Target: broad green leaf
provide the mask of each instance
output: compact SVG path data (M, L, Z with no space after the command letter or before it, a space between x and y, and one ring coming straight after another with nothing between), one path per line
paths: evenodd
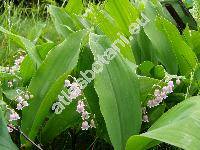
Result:
M76 31L76 27L73 22L73 20L70 15L66 12L65 12L64 8L60 8L55 6L53 6L52 5L48 7L48 10L51 15L53 18L55 27L56 27L57 32L63 36L65 38L66 38L72 33L75 31Z
M130 1L126 0L117 0L119 1L113 0L108 0L107 4L106 2L105 10L111 15L113 19L114 18L116 24L118 24L118 26L125 35L130 36L129 27L132 23L136 22L136 19L139 17L137 9L132 5Z
M20 66L20 74L23 79L23 82L26 84L30 81L33 75L36 71L36 67L31 59L29 55L27 55ZM47 43L40 45L36 46L36 48L39 53L42 60L43 61L46 57L47 53L56 45L53 43Z
M66 40L59 45L57 46L49 52L46 58L41 66L37 71L34 77L33 77L29 86L29 91L34 95L34 99L30 100L30 106L23 110L23 112L22 127L25 133L29 135L29 138L34 139L38 132L38 130L45 118L48 113L51 106L55 100L56 96L56 94L59 94L59 88L56 88L57 86L60 87L63 83L64 79L61 80L61 76L66 73L70 73L72 70L76 65L77 64L82 40L86 33L86 31L80 31L70 35ZM55 93L53 90L51 89L55 89ZM30 117L31 114L31 119Z
M138 35L137 36L137 40L139 48L140 46L141 51L141 55L139 54L138 54L140 58L138 59L141 59L139 63L143 63L141 62L146 61L148 60L149 61L156 62L156 54L155 56L156 52L155 54L156 51L147 35L145 34L144 29L141 29ZM133 50L137 52L137 51L138 50L133 48ZM134 56L137 57L137 56L138 55Z
M149 122L151 124L153 124L156 120L157 122L158 118L160 118L164 112L166 107L166 106L164 103L162 104L157 107L155 107L149 110L151 111L148 112Z
M81 119L80 114L77 113L76 108L76 102L74 102L72 103L64 109L62 113L57 115L58 114L53 114L50 118L47 123L44 127L42 131L42 143L46 143L52 140L57 136L67 129L67 128L72 127L75 125L80 123L81 121Z
M148 77L141 77L143 76L139 77L139 82L140 86L138 87L140 87L141 103L144 104L145 104L147 96L152 92L152 89L153 85L157 84L161 81L159 80Z
M178 63L174 53L170 45L170 42L164 34L158 29L154 20L155 20L157 15L161 15L157 13L159 12L157 9L153 4L151 1L145 1L144 4L145 7L144 12L147 17L150 21L144 28L145 33L151 41L156 50L156 54L158 61L162 63L166 68L167 71L172 74L176 74L178 71Z
M151 76L150 72L153 67L155 66L152 62L148 61L144 61L143 63L139 65L137 69L137 73L143 76L146 76L151 77Z
M197 58L194 52L192 51L191 47L188 46L182 38L180 34L175 26L165 19L161 17L159 18L157 18L156 22L158 29L164 33L170 42L170 44L176 57L176 59L178 62L178 66L182 75L186 75L192 71L197 64ZM171 34L172 33L174 34Z
M34 63L35 65L36 63L38 67L39 67L41 63L41 59L36 49L34 44L27 39L23 37L16 35L10 32L2 27L0 27L0 31L4 33L5 34L9 35L10 38L19 46L25 50L26 50L29 55Z
M109 141L108 133L107 132L105 122L100 110L99 101L99 100L98 96L94 88L94 82L88 84L86 88L84 90L84 95L86 98L89 108L90 112L93 114L95 114L95 120L96 132L98 137L101 138L106 139L104 140ZM94 57L89 47L85 47L80 54L79 59L78 66L77 64L78 72L79 74L81 70L83 73L84 71L93 69L92 68L92 64L94 61ZM80 77L81 78L82 78L81 74Z
M73 13L76 14L81 14L84 8L83 5L82 0L69 0L66 7L66 11L71 14Z
M162 80L165 76L165 70L163 66L161 65L156 65L158 66L154 66L154 68L152 68L150 72L153 78L159 79Z
M2 112L0 108L0 149L5 150L16 150L18 149L14 143L13 143L9 134L8 131L6 123L4 119L3 113Z
M134 70L135 66L131 67L125 59L119 54L107 64L104 64L103 71L96 75L95 80L95 88L97 92L99 99L100 109L106 123L107 130L111 141L113 145L116 150L124 149L126 141L129 137L131 133L136 134L138 133L140 128L141 122L141 110L140 106L139 83ZM106 49L110 47L110 43L106 36L99 36L94 34L90 34L90 46L96 60L98 55L103 55Z
M101 10L101 9L94 6L90 8L92 12L91 14L92 22L94 22L97 27L97 33L102 34L102 31L113 43L116 42L116 44L120 49L120 50L124 57L128 59L133 62L135 62L135 60L131 47L130 43L124 42L120 37L120 35L122 35L128 39L128 36L132 35L128 31L131 24L131 23L135 23L137 18L139 17L138 13L135 7L131 5L131 3L126 0L124 2L122 1L121 0L116 3L117 2L112 2L113 0L109 1L108 0L108 5L106 2L106 10ZM123 9L124 11L125 7L127 10L126 12L126 13L122 13L121 14L120 9ZM123 47L119 42L120 39L124 45ZM125 19L127 23L126 25L124 22L121 22ZM129 13L128 14L127 11L129 11ZM116 18L121 17L118 19ZM113 9L110 8L113 7ZM109 28L112 27L112 29ZM127 7L128 7L128 9L126 8ZM118 15L120 14L121 16Z
M42 22L38 22L37 24L33 26L33 27L30 31L27 36L29 40L30 39L34 44L36 44L41 35L43 31L46 26L46 24Z
M154 145L159 143L159 141L167 143L181 148L187 150L197 150L199 149L200 141L200 132L199 128L200 124L200 98L199 96L195 96L188 99L180 103L176 106L172 108L158 119L147 132L144 133L139 135L135 135L130 138L129 139L127 143L126 150L130 150L134 149L141 150L147 149Z

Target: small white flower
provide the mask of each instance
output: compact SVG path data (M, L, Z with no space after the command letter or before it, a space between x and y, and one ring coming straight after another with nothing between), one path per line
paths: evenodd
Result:
M81 129L84 130L88 130L90 126L89 125L87 121L83 121Z
M181 82L179 78L176 80L176 84L179 85L180 85Z
M24 96L27 101L29 98L30 98L28 94L24 94L26 95Z
M20 103L24 100L22 97L22 96L18 96L16 100L19 104Z
M96 128L94 120L92 119L90 123L90 127L92 128Z
M12 123L11 125L10 123L8 127L7 125L7 128L9 133L13 132L13 128L9 127L12 126L13 127Z
M159 96L160 94L159 88L158 90L157 88L154 92L155 97L156 96Z
M27 107L29 105L27 101L23 101L22 103L23 107Z
M65 80L65 84L64 85L65 87L69 87L71 84L69 80Z
M5 71L8 73L10 70L10 68L9 67L5 67Z
M31 99L34 97L31 93L30 98Z
M148 107L151 108L155 106L155 104L154 100L149 100L147 104Z
M143 114L142 121L145 122L149 122L148 116L145 114L144 116Z
M13 82L12 81L8 81L8 87L13 87Z

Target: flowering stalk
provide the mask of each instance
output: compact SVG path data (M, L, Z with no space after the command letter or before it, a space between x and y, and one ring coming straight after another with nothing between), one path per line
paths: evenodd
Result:
M167 73L166 74L166 75L164 79L166 84L167 84L167 85L161 88L162 87L158 86L160 88L155 89L154 93L154 97L153 99L148 101L147 104L148 107L151 108L157 106L165 100L168 96L168 94L169 94L173 93L174 85L174 83L172 79L175 78L176 78L176 85L180 85L181 82L180 79L185 79L185 78L181 76L171 75Z
M16 128L13 126L8 124L7 127L8 128L13 131L14 130L18 132L27 140L33 145L39 149L39 150L43 150L40 146L33 142L28 136L24 134L22 130L18 127Z
M149 119L147 114L146 107L143 107L142 110L142 115L143 113L142 120L144 122L149 122Z
M77 103L77 107L76 111L80 114L83 122L82 121L82 125L81 129L84 130L88 130L90 128L95 128L94 120L92 119L90 120L91 117L89 112L86 109L85 99L86 99L83 94L81 85L79 85L76 79L77 78L72 77L74 81L74 82L71 83L69 80L65 80L64 83L64 88L67 89L67 93L63 90L61 91L62 95L58 95L58 102L54 103L52 107L52 110L55 110L55 113L58 114L62 113L63 109L65 109L66 108L62 105L68 105L72 102L76 100L78 101ZM66 97L67 101L65 99Z
M27 101L28 100L34 97L33 96L32 94L31 94L27 91L22 91L18 89L16 91L19 95L15 97L15 101L18 103L16 107L17 110L22 110L23 108L28 106L29 105ZM9 117L8 122L9 120L8 126L9 124L8 131L11 132L13 131L13 128L10 128L10 126L15 127L12 125L12 121L16 121L20 119L21 119L18 113L13 109L10 109L7 105L7 109L10 113L9 112Z

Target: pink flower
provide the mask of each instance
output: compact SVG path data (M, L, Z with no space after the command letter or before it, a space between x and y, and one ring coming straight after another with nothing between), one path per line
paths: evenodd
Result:
M154 102L156 106L160 104L162 102L163 98L159 96L155 98L154 101Z
M168 84L168 86L174 87L174 85L173 81L169 81Z
M168 97L165 92L162 92L161 95L162 99L166 99Z
M17 109L18 110L22 110L23 106L20 102L19 104L18 102L16 110Z
M82 114L81 118L82 116L82 120L86 120L90 118L89 114L91 114L86 111L83 111Z
M85 106L83 101L78 101L77 110L75 110L79 113L80 113L84 112L85 108L84 109Z
M84 130L88 130L90 126L89 125L87 121L84 121L82 124L82 125L81 129Z
M173 91L173 87L169 85L166 87L168 88L167 93L172 93Z
M149 100L147 104L148 107L151 108L155 106L155 104L154 100Z
M162 88L162 92L166 93L168 91L168 87L166 86L165 86Z
M12 111L11 111L10 117L9 121L18 120L21 118L19 116L16 112Z

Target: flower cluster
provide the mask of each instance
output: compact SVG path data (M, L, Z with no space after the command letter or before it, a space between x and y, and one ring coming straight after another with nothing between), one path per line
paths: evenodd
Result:
M64 87L68 88L68 92L69 94L67 98L71 101L74 99L75 99L79 96L81 95L81 89L80 85L76 82L70 83L70 81L69 80L65 80L65 82Z
M91 117L89 112L86 109L86 104L84 102L85 98L82 92L82 88L83 89L78 83L76 79L77 78L72 77L74 81L74 82L71 83L69 80L65 80L64 85L64 87L65 89L61 91L62 95L58 95L58 102L54 103L52 107L52 110L55 110L56 115L57 114L61 114L62 112L65 108L64 106L68 105L74 100L78 100L77 107L76 111L81 115L82 120L83 120L81 129L84 130L88 130L90 128L95 128L94 120L92 119L90 120ZM66 90L67 88L67 92L65 92ZM65 99L66 97L66 101ZM91 123L88 123L89 122Z
M146 107L143 107L142 110L142 115L143 113L142 120L144 122L149 122L149 119L147 114Z
M20 56L19 58L14 61L14 65L10 67L9 66L5 67L3 67L2 66L1 71L5 73L15 74L15 72L19 71L20 67L20 65L24 59L24 56Z
M17 108L15 109L20 110L24 109L23 108L28 106L28 104L27 100L34 98L33 97L33 95L28 94L30 93L26 93L22 96L18 96L16 99L17 103L18 101Z
M170 80L166 83L168 84L160 89L155 89L154 94L154 99L148 101L147 106L150 108L157 106L164 100L168 97L167 95L173 92L174 84L175 83L171 80ZM178 77L176 80L176 84L179 85L181 81L180 80Z
M92 119L91 118L90 124L89 126L88 120L90 117L90 113L88 113L85 109L85 105L83 101L84 100L80 100L78 101L77 110L76 111L81 114L82 120L83 120L81 129L84 130L88 130L91 126L91 128L95 128L94 120Z
M88 122L88 121L90 118L90 113L86 110L86 106L84 102L85 99L81 99L83 100L79 100L77 104L77 108L76 110L80 115L81 113L81 116L82 120L83 120L81 129L84 130L88 130L91 126L91 128L95 128L94 120L92 119L90 122L90 126ZM69 88L68 89L68 99L72 101L72 100L77 98L78 97L82 95L82 90L81 92L82 87L76 82L71 83L69 80L65 80L64 88L65 87ZM77 80L75 79L74 79L75 81Z
M28 104L27 100L31 99L32 97L33 99L33 95L31 94L27 91L25 91L25 92L18 89L15 91L19 94L15 99L15 101L18 103L16 109L18 110L22 110L23 108L28 106ZM13 130L14 129L10 127L10 126L14 127L11 122L14 121L16 121L20 119L20 117L18 113L13 109L8 108L6 109L10 110L9 119L9 125L7 127L9 132L12 132Z

